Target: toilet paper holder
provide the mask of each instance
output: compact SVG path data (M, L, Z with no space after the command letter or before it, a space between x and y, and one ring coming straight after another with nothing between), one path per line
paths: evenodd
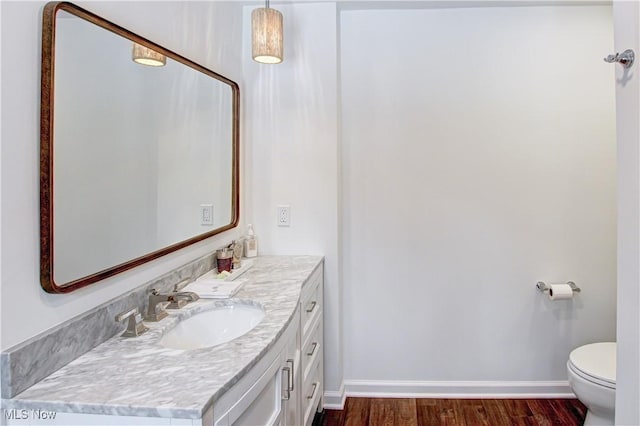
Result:
M535 284L539 291L544 292L548 292L550 288L551 287L544 282L540 281ZM573 281L569 281L565 283L570 286L573 292L581 292L581 290Z

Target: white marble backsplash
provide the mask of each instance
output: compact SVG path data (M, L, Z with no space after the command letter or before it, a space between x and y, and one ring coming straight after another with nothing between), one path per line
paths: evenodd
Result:
M233 299L225 300L202 299L176 311L171 311L168 317L159 322L147 324L151 330L141 336L133 338L114 337L101 344L14 397L2 400L4 409L35 409L92 414L185 418L198 419L213 405L215 401L247 373L276 342L291 320L298 304L303 284L322 263L321 256L265 256L256 258L255 266L245 274L247 282ZM168 349L159 344L160 337L181 319L231 302L257 304L265 310L265 317L258 325L246 334L234 340L214 347L189 350ZM76 328L79 333L97 329ZM110 315L102 326L114 320ZM180 279L170 279L169 287Z

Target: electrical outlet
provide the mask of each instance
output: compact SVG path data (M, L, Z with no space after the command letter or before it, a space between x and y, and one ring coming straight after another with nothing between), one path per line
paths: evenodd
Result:
M279 205L277 208L277 225L281 227L289 227L290 225L291 217L291 213L290 206L288 205Z
M213 205L211 204L201 204L200 207L200 221L201 225L213 225Z

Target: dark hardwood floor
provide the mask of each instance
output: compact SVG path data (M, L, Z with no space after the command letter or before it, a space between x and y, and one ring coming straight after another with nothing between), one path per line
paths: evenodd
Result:
M344 410L326 410L320 425L328 426L377 426L388 425L415 426L448 425L462 426L483 425L493 426L508 425L582 425L586 412L586 407L576 399L389 399L367 398L347 398Z

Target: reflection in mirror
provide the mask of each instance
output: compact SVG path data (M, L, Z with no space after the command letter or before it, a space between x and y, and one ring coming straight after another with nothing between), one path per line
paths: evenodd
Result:
M132 60L137 63L144 65L151 66L162 66L166 65L166 57L160 53L157 52L147 47L134 42L132 49Z
M68 3L49 3L45 9L43 25L43 62L41 176L41 283L48 292L66 292L100 280L236 226L238 217L238 87L234 82ZM145 49L147 58L146 66L135 60Z

